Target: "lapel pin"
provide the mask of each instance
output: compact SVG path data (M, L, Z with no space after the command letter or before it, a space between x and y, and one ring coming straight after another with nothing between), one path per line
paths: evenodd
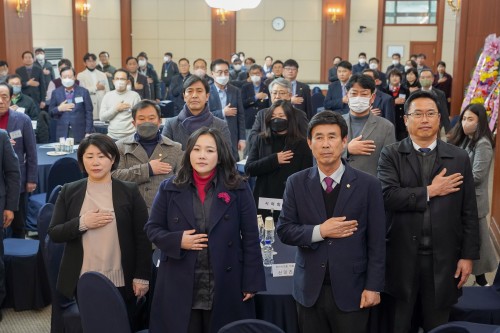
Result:
M346 187L349 188L350 188L350 184L347 184Z
M160 159L162 156L161 152L159 155Z

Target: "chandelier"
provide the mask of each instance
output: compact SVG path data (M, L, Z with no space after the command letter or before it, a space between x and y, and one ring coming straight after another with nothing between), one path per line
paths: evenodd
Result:
M227 11L237 11L243 9L251 9L255 8L260 4L262 0L205 0L205 1L209 7L223 9Z

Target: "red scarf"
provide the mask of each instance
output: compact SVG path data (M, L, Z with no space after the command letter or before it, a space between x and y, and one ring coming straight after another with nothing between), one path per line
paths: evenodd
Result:
M204 178L199 175L194 169L193 172L193 177L194 183L197 189L200 200L203 205L206 195L207 184L214 178L216 172L216 168L214 168L208 176Z

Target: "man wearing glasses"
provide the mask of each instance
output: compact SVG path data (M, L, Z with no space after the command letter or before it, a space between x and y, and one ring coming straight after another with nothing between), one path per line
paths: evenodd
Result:
M269 84L269 89L271 97L271 104L278 100L292 100L292 84L287 80L282 78L278 78ZM251 146L255 141L258 134L266 131L265 120L265 112L269 109L267 108L261 110L257 113L251 130L248 139L248 145ZM299 131L306 137L308 124L309 121L305 112L301 110L293 107L294 114L297 118L297 122L299 127ZM250 151L250 146L247 150Z
M300 82L296 80L298 73L299 64L293 59L289 59L284 62L283 67L283 77L292 83L292 95L290 100L294 107L301 110L305 112L308 118L311 119L314 114L313 114L311 98L311 92L309 87L307 84Z
M410 136L401 141L386 147L382 150L378 168L378 177L382 184L385 208L388 213L387 240L386 297L382 299L386 306L391 323L391 328L388 332L406 333L410 331L413 313L417 306L421 314L419 325L427 332L440 325L448 322L451 306L457 302L461 289L472 271L472 261L479 258L478 218L474 182L469 157L464 150L441 141L438 136L440 121L440 115L435 95L425 91L415 91L407 100L404 109L405 113L404 120Z

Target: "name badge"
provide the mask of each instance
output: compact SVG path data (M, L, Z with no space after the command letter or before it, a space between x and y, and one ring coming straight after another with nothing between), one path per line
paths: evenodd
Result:
M293 276L294 273L295 263L285 263L283 264L273 264L272 267L272 273L273 277L282 277Z
M25 108L23 107L19 107L15 110L22 113L25 113Z
M275 210L279 210L280 212L283 203L283 199L259 197L258 208L259 209Z
M16 130L14 131L13 131L9 133L10 137L10 138L16 140L14 139L20 138L22 137L22 133L21 130Z
M80 97L75 97L75 103L83 103L83 97L79 96Z
M34 120L31 121L33 130L36 130L37 128L37 121L32 121Z
M405 99L406 98L406 94L399 94L399 98L404 98Z

